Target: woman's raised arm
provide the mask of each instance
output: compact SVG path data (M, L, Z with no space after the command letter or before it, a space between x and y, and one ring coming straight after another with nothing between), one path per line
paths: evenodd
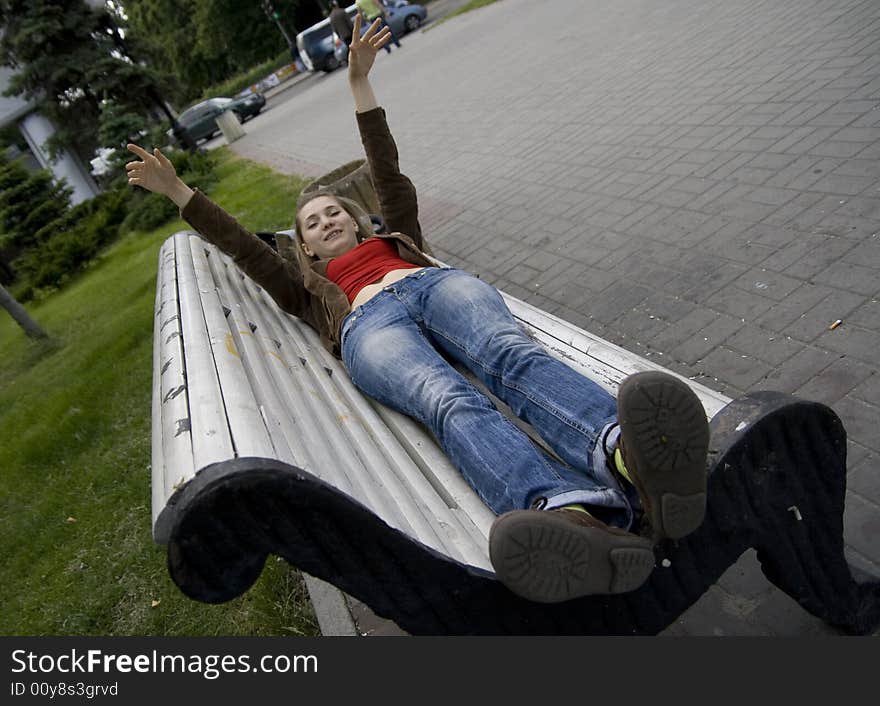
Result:
M349 81L355 104L360 134L369 165L373 183L377 193L381 212L389 231L403 233L411 237L420 249L425 248L418 219L418 206L415 188L407 177L400 172L397 148L389 130L384 113L379 107L368 77L378 51L382 49L391 37L390 29L386 26L379 32L380 20L376 20L361 37L360 32L361 22L359 14L355 19L352 41L349 51Z
M286 260L205 195L190 188L177 175L173 165L157 148L151 153L136 145L130 143L127 149L142 159L126 164L129 184L169 197L180 209L182 217L205 238L229 254L243 271L264 288L267 292L285 311L304 318L310 323L309 296L304 287L302 274L296 263Z
M368 79L368 75L374 63L377 52L385 46L391 37L390 29L385 25L380 32L381 19L376 19L361 37L360 31L361 27L361 17L359 12L355 17L351 43L349 47L349 66L348 73L350 86L355 102L356 112L363 113L376 108L378 104Z

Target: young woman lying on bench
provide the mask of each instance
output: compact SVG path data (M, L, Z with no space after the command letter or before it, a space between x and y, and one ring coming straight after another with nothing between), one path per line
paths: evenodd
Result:
M167 196L180 207L183 218L206 238L220 247L284 309L316 328L326 346L342 359L356 387L381 403L413 417L428 428L471 486L497 515L490 534L490 559L500 580L515 594L539 602L559 602L585 595L630 592L643 584L654 569L654 543L664 538L680 538L699 528L705 513L708 426L702 403L682 380L661 372L638 373L624 380L615 399L600 386L553 357L521 330L495 288L458 269L437 266L424 254L414 187L399 170L396 146L368 79L376 54L390 39L390 31L375 21L361 38L358 16L349 55L349 79L362 141L389 234L374 235L367 214L354 202L319 190L300 197L295 218L299 264L285 260L211 201L179 180L170 161L157 148L151 153L133 144L128 148L141 159L126 164L130 184ZM522 419L532 425L563 463L540 450L447 361L463 364Z

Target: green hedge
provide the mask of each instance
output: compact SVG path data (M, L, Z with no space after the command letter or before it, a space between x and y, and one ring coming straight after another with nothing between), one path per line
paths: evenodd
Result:
M73 275L88 265L102 248L117 238L120 234L133 231L151 231L178 217L178 209L172 201L164 196L130 188L124 178L115 182L114 188L68 210L64 215L36 234L37 244L23 253L13 264L17 277L10 289L19 301L26 301L63 286ZM189 185L208 192L217 180L216 172L217 160L215 155L209 152L190 153L173 149L167 155L175 165L178 175Z
M198 101L220 96L225 97L233 97L246 88L258 82L282 67L293 63L290 52L286 50L274 59L263 63L246 72L233 77L223 82L207 88Z
M53 290L65 284L73 274L83 268L95 256L99 249L116 238L119 232L119 227L126 214L129 194L121 190L114 190L102 194L70 209L65 216L53 223L49 232L42 233L37 246L28 250L13 263L18 278L11 290L18 299L26 301L48 290Z
M121 226L122 232L153 230L178 216L178 208L171 200L158 194L147 193L139 189L133 192L129 204L129 211ZM217 178L215 173L216 159L211 152L199 151L192 153L181 150L169 150L166 155L174 164L179 177L190 186L207 193L216 182Z

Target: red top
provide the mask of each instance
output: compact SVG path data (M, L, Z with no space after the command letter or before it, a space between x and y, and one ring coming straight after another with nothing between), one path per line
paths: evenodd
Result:
M325 276L344 290L350 304L364 286L381 280L388 272L399 269L409 269L419 267L400 258L396 247L392 241L377 237L371 237L359 243L356 247L342 255L329 261Z

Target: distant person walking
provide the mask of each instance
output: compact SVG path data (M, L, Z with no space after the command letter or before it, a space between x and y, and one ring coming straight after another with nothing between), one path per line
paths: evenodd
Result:
M338 5L337 0L332 0L331 5L331 11L329 17L330 24L333 30L344 44L349 47L351 43L353 31L353 24L346 11Z
M385 25L391 33L391 41L399 48L401 45L397 37L388 23L385 11L385 3L381 0L356 0L356 6L358 10L367 22L371 23L378 18L382 21L380 29ZM384 48L389 54L391 51L390 44L385 44Z

